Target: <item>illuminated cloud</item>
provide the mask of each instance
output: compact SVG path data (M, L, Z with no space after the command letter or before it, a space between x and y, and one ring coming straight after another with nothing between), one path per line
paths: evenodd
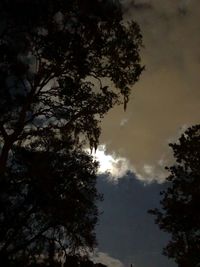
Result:
M144 164L142 169L141 169L139 173L136 169L130 162L127 158L123 157L122 158L119 154L113 153L109 153L108 154L107 149L105 144L101 144L97 149L95 153L94 151L92 154L95 160L99 161L99 171L98 169L99 174L106 174L108 175L108 179L113 182L118 182L118 180L124 178L128 172L130 172L134 174L137 179L146 183L150 183L156 181L159 183L161 183L165 181L166 174L164 170L164 160L162 159L161 158L158 162L159 167L160 165L160 169L156 168L152 165Z
M139 81L134 86L126 112L123 112L123 107L116 107L106 116L102 122L102 130L101 143L105 144L109 144L106 148L106 153L112 155L114 151L118 155L127 159L132 168L144 178L153 179L160 181L164 179L164 167L169 166L173 160L173 154L168 145L169 142L176 142L180 135L183 125L190 126L199 123L200 119L199 105L200 101L200 89L199 91L200 77L199 73L200 65L200 49L199 18L200 0L179 0L175 1L147 0L123 0L124 5L126 5L126 18L137 21L142 31L144 46L142 50L142 61L146 68ZM144 166L153 166L150 174L150 169ZM124 118L129 118L124 126ZM163 160L163 165L158 164ZM140 8L136 8L139 4Z
M99 174L107 173L111 179L116 180L123 177L128 171L132 171L134 169L133 168L128 160L128 159L119 156L114 153L110 154L107 153L105 144L101 144L97 149L95 153L94 151L92 154L95 159L99 162Z
M101 263L107 266L114 267L124 267L124 266L121 261L112 257L108 254L103 252L97 251L96 252L92 258L92 260L96 263Z

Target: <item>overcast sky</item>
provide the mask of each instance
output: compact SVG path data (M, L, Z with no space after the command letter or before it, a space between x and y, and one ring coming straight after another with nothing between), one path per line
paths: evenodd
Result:
M140 80L133 88L131 98L126 112L123 111L123 107L118 107L112 110L104 119L101 140L107 147L107 152L114 152L128 159L135 170L147 179L163 179L162 172L171 155L171 151L168 147L168 142L176 140L183 128L200 122L200 114L199 110L200 102L200 33L200 0L124 0L126 18L137 20L141 28L145 47L142 51L142 60L146 69L141 76ZM150 173L150 168L145 168L145 166L151 167L152 173Z
M99 187L105 195L105 199L101 207L104 211L98 228L99 248L99 257L112 267L129 266L131 262L134 267L174 267L173 262L161 255L161 250L166 242L166 236L154 225L153 220L145 211L149 208L159 204L159 191L166 185L162 184L165 179L164 166L172 163L172 154L167 143L176 141L180 134L187 127L200 122L200 88L200 0L124 0L125 19L135 19L141 27L145 47L142 51L142 60L146 68L139 81L134 87L127 111L123 113L123 107L118 107L112 110L104 119L101 139L102 149L114 159L112 162L114 170L113 174L115 182L108 182L104 179L99 178ZM123 177L127 170L131 170L135 174ZM142 184L139 180L143 180Z

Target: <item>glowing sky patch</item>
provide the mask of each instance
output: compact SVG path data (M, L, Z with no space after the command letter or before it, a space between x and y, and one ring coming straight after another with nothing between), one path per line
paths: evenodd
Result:
M128 172L126 171L132 171L133 169L130 163L126 158L122 157L119 156L114 153L110 154L107 154L106 150L106 146L104 143L97 148L96 152L93 151L92 154L93 158L99 162L99 171L98 169L99 174L101 174L105 173L109 174L110 178L116 179L121 178Z
M137 169L132 165L128 159L119 155L114 152L113 153L109 153L107 152L107 148L105 144L103 144L98 146L97 150L92 152L92 156L93 156L95 160L99 162L99 165L98 174L105 174L107 175L109 180L113 182L118 182L118 180L124 178L127 174L128 172L132 172L138 180L142 181L145 183L149 183L157 181L159 183L164 183L166 176L167 178L166 173L163 166L163 161L161 158L159 161L160 168L159 170L154 167L155 166L149 165L144 163L142 170L139 173ZM89 149L85 150L89 153L91 153Z

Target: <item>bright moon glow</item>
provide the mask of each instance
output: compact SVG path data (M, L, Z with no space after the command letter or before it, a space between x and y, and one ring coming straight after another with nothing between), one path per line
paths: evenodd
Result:
M166 177L166 173L163 170L163 166L161 169L155 170L154 166L148 164L144 164L142 169L139 173L130 162L127 158L119 156L115 153L109 154L106 151L106 145L102 143L97 149L95 153L93 150L92 155L95 160L99 162L99 166L98 173L101 174L105 174L109 175L110 180L118 182L116 181L121 178L122 178L126 175L128 171L130 171L135 174L135 177L141 181L148 183L150 183L154 181L156 181L160 183L164 182ZM162 160L159 160L159 166L162 162ZM87 149L86 151L88 152L91 150Z
M92 154L95 160L97 160L99 163L99 170L98 172L102 174L103 173L108 173L114 178L120 178L124 176L128 170L132 170L131 166L129 162L126 158L120 157L118 157L114 154L106 154L106 145L100 145L96 151L97 152L92 152Z

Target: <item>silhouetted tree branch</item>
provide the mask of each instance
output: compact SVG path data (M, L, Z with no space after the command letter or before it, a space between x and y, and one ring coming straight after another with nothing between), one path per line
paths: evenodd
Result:
M138 25L134 22L125 23L122 18L121 7L119 1L77 0L72 1L56 0L5 0L0 3L0 121L0 140L1 144L0 163L0 229L0 260L8 266L20 261L27 266L41 258L52 258L53 250L56 258L64 250L75 254L84 249L92 249L96 243L94 228L98 217L96 202L100 197L95 187L96 179L97 163L84 150L87 145L92 149L97 149L100 132L100 123L105 114L115 105L123 103L125 110L128 101L131 88L138 79L143 69L140 63L140 49L142 45L142 37ZM48 251L49 247L54 248L49 255Z
M178 266L183 267L192 266L197 267L200 263L200 214L199 210L200 196L200 124L187 129L187 131L179 138L179 142L174 144L170 144L173 150L176 163L167 169L170 173L169 177L166 178L169 183L168 189L162 192L161 209L154 209L149 212L157 217L155 221L161 229L171 234L171 239L164 250L164 254L173 259L177 262Z

